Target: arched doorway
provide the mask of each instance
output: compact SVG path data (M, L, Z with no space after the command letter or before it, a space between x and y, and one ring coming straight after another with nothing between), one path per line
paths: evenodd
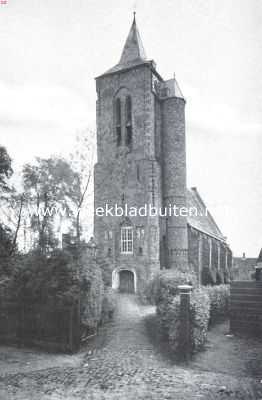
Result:
M133 268L127 269L119 267L112 272L112 288L117 290L122 293L136 293L137 285L137 279L136 272Z
M134 293L134 275L132 271L126 270L123 270L119 271L119 291L122 293Z

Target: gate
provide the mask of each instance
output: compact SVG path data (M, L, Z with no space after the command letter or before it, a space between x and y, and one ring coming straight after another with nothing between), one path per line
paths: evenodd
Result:
M134 273L128 270L123 270L119 272L119 291L122 293L134 293Z

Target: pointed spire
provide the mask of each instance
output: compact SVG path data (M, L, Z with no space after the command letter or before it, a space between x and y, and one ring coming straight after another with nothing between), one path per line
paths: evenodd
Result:
M136 23L136 12L134 12L133 22L129 33L123 49L119 64L126 65L134 62L135 61L146 61L146 55Z
M140 64L147 63L153 63L153 60L147 60L146 55L136 23L136 12L134 12L133 22L124 46L120 60L114 67L106 71L103 75L114 73L126 68L132 67Z

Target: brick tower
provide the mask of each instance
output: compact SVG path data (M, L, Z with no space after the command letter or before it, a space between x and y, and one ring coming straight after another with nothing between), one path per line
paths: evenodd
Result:
M95 208L96 212L94 221L95 237L98 247L98 256L107 259L110 270L108 275L113 287L128 292L143 290L144 283L161 268L185 268L187 264L187 222L185 217L138 215L132 208L140 209L146 205L159 208L172 205L186 206L186 167L184 110L185 102L175 79L164 81L157 71L154 61L147 59L134 17L119 63L96 79L97 101L97 163L95 167ZM117 205L124 210L130 210L129 215L118 216L105 213L107 203L108 209Z

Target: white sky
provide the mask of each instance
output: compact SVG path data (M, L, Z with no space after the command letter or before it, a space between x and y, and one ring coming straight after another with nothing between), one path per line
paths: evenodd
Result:
M28 162L35 156L47 156L56 152L64 153L70 150L77 130L95 125L95 104L96 98L94 77L103 72L117 63L132 21L132 11L136 8L138 25L148 57L156 60L159 73L168 80L175 73L183 93L187 99L186 113L187 133L188 186L196 186L204 199L236 255L240 255L245 251L248 256L257 256L262 244L262 78L262 0L138 0L105 0L101 1L77 0L8 0L8 4L0 6L0 142L7 147L16 164Z

